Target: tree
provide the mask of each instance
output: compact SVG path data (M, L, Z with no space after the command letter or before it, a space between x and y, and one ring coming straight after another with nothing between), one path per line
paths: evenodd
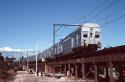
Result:
M8 62L8 65L13 65L14 64L14 60L17 58L11 57L12 58L7 57L5 59L7 64Z
M0 62L4 62L4 56L3 58L2 53L0 53Z
M23 55L20 59L21 65L24 61L24 57Z

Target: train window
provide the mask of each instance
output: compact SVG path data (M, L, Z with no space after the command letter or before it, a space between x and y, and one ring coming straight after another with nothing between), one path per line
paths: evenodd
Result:
M84 34L83 37L88 37L87 34Z
M99 35L95 35L95 38L99 38Z
M83 37L87 38L88 36L88 32L84 32Z
M96 30L95 37L95 38L99 38L100 37L100 33L97 31Z

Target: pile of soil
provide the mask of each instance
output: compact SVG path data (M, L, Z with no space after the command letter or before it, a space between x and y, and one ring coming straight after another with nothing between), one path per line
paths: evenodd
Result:
M9 69L7 72L9 76L13 76L16 75L16 71L13 69Z

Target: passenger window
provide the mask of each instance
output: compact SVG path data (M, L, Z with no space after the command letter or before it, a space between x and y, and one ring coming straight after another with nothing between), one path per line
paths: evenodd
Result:
M95 37L95 38L99 38L100 37L100 33L97 31L96 30Z
M83 37L87 38L88 36L88 32L82 32L84 33L83 36Z
M99 38L99 35L95 35L95 38Z
M87 34L84 34L83 37L88 37Z

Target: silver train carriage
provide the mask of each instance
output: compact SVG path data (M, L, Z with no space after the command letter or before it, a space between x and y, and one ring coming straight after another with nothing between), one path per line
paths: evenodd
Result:
M74 48L78 48L82 46L96 45L98 49L99 47L100 49L101 42L100 44L101 38L101 33L100 26L98 24L94 23L86 23L84 24L76 30L63 39L58 43L56 44L52 47L40 53L39 52L39 57L37 57L41 59L44 58L48 58L48 57L52 58L61 54L65 55L71 53L72 53Z

